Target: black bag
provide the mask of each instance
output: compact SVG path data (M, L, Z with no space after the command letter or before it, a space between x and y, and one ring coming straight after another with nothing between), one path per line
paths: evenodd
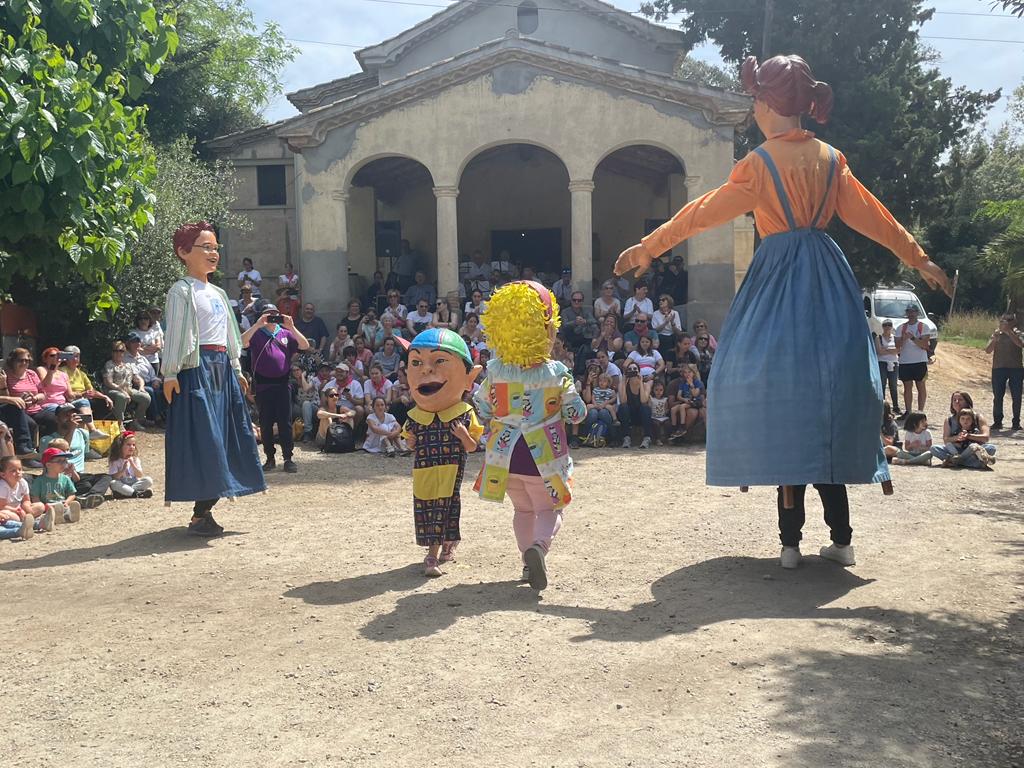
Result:
M355 451L355 440L354 433L351 427L347 423L336 422L328 426L324 442L323 452L328 453L348 453Z

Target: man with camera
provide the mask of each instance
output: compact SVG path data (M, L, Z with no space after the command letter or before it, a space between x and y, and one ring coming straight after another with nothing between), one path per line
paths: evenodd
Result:
M1009 313L1000 317L997 329L993 332L985 351L993 355L992 366L992 386L994 398L992 430L1003 430L1003 403L1007 387L1010 391L1012 406L1012 420L1011 429L1017 431L1021 429L1022 390L1024 390L1024 334L1014 326L1016 315Z
M254 324L241 337L243 347L249 349L253 379L253 391L259 413L261 439L266 459L263 468L265 472L276 468L276 457L274 428L276 424L284 460L283 469L290 473L297 472L297 467L293 459L294 444L291 419L290 360L297 351L309 350L309 341L295 326L293 318L289 315L282 315L272 303L265 301Z

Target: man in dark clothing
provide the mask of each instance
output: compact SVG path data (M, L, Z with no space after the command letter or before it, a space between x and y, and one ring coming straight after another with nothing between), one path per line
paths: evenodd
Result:
M326 350L329 340L329 333L323 320L315 314L315 305L307 302L303 306L301 319L295 320L294 325L295 329L308 339L312 351L322 353Z
M560 331L568 348L578 355L580 347L586 345L588 348L597 331L597 323L592 310L584 301L584 294L580 291L571 291L569 306L561 311L562 322Z
M242 335L242 346L250 350L253 378L253 391L259 413L261 440L267 458L263 466L264 472L276 468L274 427L276 424L284 460L284 471L297 472L293 458L294 445L291 418L290 361L296 351L309 349L310 343L303 334L296 329L294 320L289 316L280 314L273 304L267 302L261 306L261 312L253 326Z

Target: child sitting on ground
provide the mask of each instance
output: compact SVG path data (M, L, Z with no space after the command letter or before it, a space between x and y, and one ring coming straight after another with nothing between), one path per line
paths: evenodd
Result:
M3 522L3 527L0 531L0 538L31 538L33 531L53 531L53 512L45 509L42 503L32 503L30 499L30 489L24 475L21 460L11 456L0 457L0 518ZM17 527L10 525L15 522L19 523Z
M31 502L42 503L48 509L52 511L55 522L61 521L71 523L79 522L81 511L81 505L76 499L76 487L66 471L71 454L52 445L43 452L42 461L44 468L44 474L33 479L30 488Z
M906 415L904 426L905 430L902 448L895 445L884 445L885 455L891 459L893 464L900 465L931 465L932 455L932 436L928 428L927 416L920 412L911 412Z
M104 493L97 492L96 488L109 488L109 482L105 485L95 481L91 484L82 482L83 479L74 465L75 454L68 441L62 438L54 438L48 442L48 447L57 449L63 453L67 453L70 458L64 463L64 472L75 485L76 499L83 511L99 507L104 501ZM88 490L85 494L79 494L77 490L83 486ZM107 478L107 474L90 476L94 478Z
M126 431L115 437L110 447L108 472L112 478L110 486L115 498L152 498L153 478L144 476L136 442L135 432Z
M378 395L372 399L372 410L367 419L367 435L362 447L368 453L383 453L389 458L393 458L400 452L404 455L409 453L406 444L400 437L401 427L393 414L388 412L384 397Z

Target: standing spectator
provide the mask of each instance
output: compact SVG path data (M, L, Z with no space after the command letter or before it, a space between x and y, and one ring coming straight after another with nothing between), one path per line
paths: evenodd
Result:
M450 307L448 298L438 297L435 303L436 309L432 317L430 327L447 329L455 331L459 326L458 312Z
M31 365L33 361L29 350L22 348L15 348L8 356L5 370L8 394L21 398L24 404L24 410L31 424L36 426L38 436L52 433L55 423L54 411L44 409L43 404L48 398L41 388L41 379ZM34 460L32 464L26 463L26 466L34 466Z
M625 301L623 318L626 326L630 326L636 322L637 316L642 314L646 318L650 318L654 312L654 308L651 299L647 297L648 291L648 284L646 280L640 279L634 285L634 295Z
M424 301L426 302L428 309L433 306L437 298L436 290L433 285L426 282L426 274L421 270L417 270L414 278L414 282L407 290L405 294L405 302L408 307L417 306Z
M603 323L605 317L610 314L617 318L621 317L622 311L621 303L615 295L615 282L608 280L601 285L601 295L594 302L594 313L597 321Z
M405 291L413 282L418 264L417 254L412 248L408 240L402 239L400 246L400 252L394 263L393 270L400 291Z
M265 472L276 468L276 458L274 428L276 424L284 461L284 472L294 473L298 470L292 456L294 449L291 410L291 393L289 383L290 361L295 352L309 349L309 341L295 326L294 318L278 315L275 307L267 301L254 325L240 337L242 346L249 349L252 363L253 389L259 413L261 440L266 458L263 468Z
M359 333L359 329L364 317L361 308L360 300L352 298L348 304L348 312L341 322L348 330L348 334L353 337Z
M569 306L564 309L561 314L562 323L561 328L561 334L567 345L569 350L575 354L582 348L588 349L597 332L597 321L589 307L585 305L583 291L571 291Z
M336 363L342 360L344 351L346 348L355 346L355 342L353 337L350 333L345 322L339 322L336 328L336 335L329 348L328 360L332 363Z
M591 342L591 350L596 353L606 352L608 357L613 357L621 351L623 346L623 336L618 329L616 316L608 313L601 322L600 331Z
M1003 402L1008 384L1010 390L1012 407L1012 430L1016 431L1021 429L1021 414L1022 392L1024 388L1024 360L1021 355L1024 344L1024 334L1014 326L1015 314L1004 314L999 320L998 327L993 333L985 351L993 355L992 365L993 415L992 430L1003 430Z
M165 405L162 395L162 383L153 365L142 352L142 340L139 334L133 330L126 336L124 360L142 380L143 388L150 398L150 406L147 412L137 415L137 421L144 426L149 426L163 418L165 411Z
M559 304L563 309L569 306L573 292L572 285L572 273L571 268L566 267L561 270L561 276L553 285L552 292ZM524 280L532 278L523 277Z
M294 321L294 328L309 341L310 350L322 356L327 348L329 340L329 332L323 320L315 314L315 305L308 302L303 305L301 319Z
M134 415L136 422L135 426L137 430L142 428L145 415L151 404L150 395L146 392L143 379L135 372L135 367L125 360L126 344L118 339L112 346L112 357L105 365L103 371L103 380L106 393L113 401L114 417L123 427L129 404L134 404L135 408Z
M900 415L897 383L898 379L899 357L896 338L893 333L893 324L891 320L887 319L882 322L882 334L876 337L875 341L881 379L883 384L883 402L887 383L890 393L894 415Z
M717 339L710 333L707 321L699 319L694 322L693 328L694 334L692 338L694 346L697 347L697 340L700 335L706 335L708 338L708 347L713 352L717 351Z
M401 295L397 289L389 289L387 296L387 305L381 314L381 321L386 315L391 317L395 327L404 329L408 311L407 307L401 303Z
M397 341L393 338L389 338L384 340L382 347L373 356L371 364L371 374L373 365L377 365L381 367L384 376L391 378L397 372L401 359L401 354L397 347Z
M897 336L897 348L899 352L898 378L904 383L904 412L911 412L914 384L917 388L917 410L924 413L927 397L927 389L926 384L930 344L934 334L929 328L919 321L919 314L916 306L911 305L906 308L907 321L900 326Z
M653 348L657 348L659 343L658 336L656 332L649 326L648 315L642 312L637 312L634 316L635 320L632 329L623 335L623 350L627 355L638 347L640 338L645 336L651 340Z
M138 335L141 345L141 353L151 364L155 372L159 372L160 364L160 352L163 347L163 331L155 326L151 315L148 310L136 312L134 333Z
M286 262L284 266L284 272L278 278L279 287L286 288L298 293L300 289L300 277L294 270L292 262Z
M261 297L261 290L262 276L259 271L254 269L254 265L251 258L242 258L243 269L238 276L238 282L241 286L247 283L251 284L253 296L257 298Z
M651 325L658 335L658 348L667 362L675 362L675 340L682 335L684 331L679 314L674 308L673 296L666 294L661 295L659 299L659 308L653 315L651 319Z

